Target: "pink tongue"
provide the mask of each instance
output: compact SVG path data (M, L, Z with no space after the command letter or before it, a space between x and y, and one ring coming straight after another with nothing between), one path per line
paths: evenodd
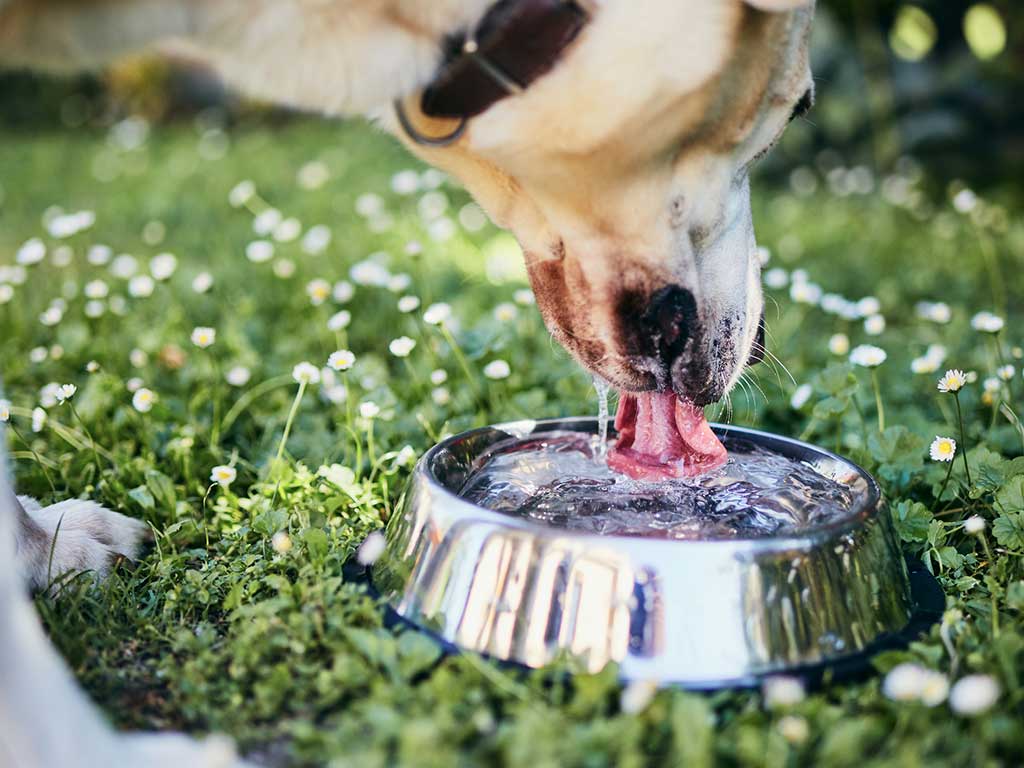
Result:
M619 437L608 455L608 467L637 479L653 480L696 476L721 466L727 459L726 450L709 426L700 407L672 393L647 392L638 394L622 393L620 399L615 421Z

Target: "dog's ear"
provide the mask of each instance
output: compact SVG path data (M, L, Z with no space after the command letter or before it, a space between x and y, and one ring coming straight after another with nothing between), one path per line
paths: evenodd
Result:
M757 9L768 12L780 12L792 10L804 6L808 6L812 4L812 0L746 0L747 3Z

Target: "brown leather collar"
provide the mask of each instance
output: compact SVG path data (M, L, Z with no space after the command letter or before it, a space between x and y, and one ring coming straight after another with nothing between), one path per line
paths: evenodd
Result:
M479 115L499 100L521 92L556 65L565 50L589 20L593 0L498 0L472 31L452 34L445 43L446 57L434 79L422 92L419 108L428 117L461 119L459 126L448 136L431 138L423 136L410 123L399 102L395 104L400 123L413 140L419 143L443 146L457 139L469 118Z
M571 0L501 0L492 7L472 32L453 36L448 43L449 55L431 84L424 90L421 100L421 110L430 117L472 117L478 115L503 98L521 92L539 77L551 70L590 17L581 5Z

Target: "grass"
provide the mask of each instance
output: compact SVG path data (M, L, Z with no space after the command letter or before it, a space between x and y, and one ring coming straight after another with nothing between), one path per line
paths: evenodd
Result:
M805 438L837 449L875 472L886 490L906 551L925 560L949 595L946 619L907 651L875 658L880 673L909 660L955 679L972 672L994 676L1002 692L993 707L977 717L884 696L881 675L856 684L832 684L794 704L771 706L758 691L699 695L665 689L645 707L626 706L613 669L567 682L552 670L519 675L469 657L443 658L425 637L383 629L381 608L341 571L367 533L383 525L400 495L409 459L446 433L497 420L596 412L592 384L547 335L533 307L513 303L523 277L514 243L489 225L472 232L436 220L457 217L469 198L451 185L405 197L390 191L393 174L416 166L392 142L363 128L312 121L240 128L228 134L182 125L154 129L142 145L129 149L131 130L0 135L0 264L12 264L23 241L40 236L51 254L0 308L0 360L18 434L8 433L20 488L45 500L88 496L150 523L156 542L141 561L98 587L84 576L71 581L58 599L36 599L51 635L85 688L119 727L228 732L255 759L269 764L593 766L614 765L1017 765L1024 750L1020 672L1024 658L1024 466L1019 422L1024 384L1018 371L986 396L981 383L1002 365L1020 366L1023 227L1018 212L984 200L967 215L918 193L912 167L871 194L834 195L820 174L813 194L764 188L755 201L760 238L773 252L770 268L807 270L809 281L849 298L877 297L887 325L879 337L817 305L791 300L788 285L768 291L769 348L787 367L763 365L736 392L719 417ZM348 328L328 330L337 302L312 303L306 286L316 278L336 283L369 256L393 274L406 273L422 308L404 315L387 287L355 285ZM328 224L334 239L322 255L305 254L298 241L277 244L273 263L247 261L254 214L269 204L309 225ZM84 258L97 242L137 257L142 271L157 252L175 253L178 270L145 298L129 298L126 281ZM50 206L96 211L95 226L64 241L73 253L68 266L54 266L55 241L40 222ZM353 350L357 362L332 385L310 384L299 398L291 368L305 359L319 366L339 347ZM33 432L30 414L49 381L78 385L72 404L51 406L41 431ZM872 371L848 364L838 334L886 349L888 360ZM935 390L946 366L978 374L954 399ZM948 349L947 361L928 374L911 374L911 361L936 343ZM85 285L100 278L110 287L99 317L85 317ZM445 330L422 322L422 309L437 300L451 303L454 321ZM957 462L929 461L928 445L937 434L957 439ZM252 179L259 194L245 210L229 207L228 194L241 179ZM915 316L919 300L948 302L952 318L944 325ZM1008 319L999 335L974 331L969 318L988 309ZM315 160L330 172L319 189L299 184L299 169ZM133 409L131 388L142 384L158 397L148 413ZM407 359L390 355L388 342L404 334L417 343ZM38 317L61 295L67 304L57 325L45 326ZM216 465L231 465L238 475L226 489L208 479ZM202 350L189 341L198 325L216 329L216 342ZM488 381L482 369L497 359L509 363L509 377ZM228 385L224 375L241 365L252 373L244 386ZM215 278L209 293L195 293L191 281L204 270ZM988 524L982 535L964 532L963 521L977 514ZM376 194L388 217L360 215L373 207ZM793 294L814 299L814 287L801 282ZM436 368L448 375L443 385L429 379Z

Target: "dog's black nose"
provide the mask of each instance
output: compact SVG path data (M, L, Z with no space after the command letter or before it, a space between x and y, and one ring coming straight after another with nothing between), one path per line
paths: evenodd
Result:
M697 309L695 299L690 291L679 286L667 286L653 294L647 309L642 319L655 343L657 356L668 366L683 352L697 325Z

